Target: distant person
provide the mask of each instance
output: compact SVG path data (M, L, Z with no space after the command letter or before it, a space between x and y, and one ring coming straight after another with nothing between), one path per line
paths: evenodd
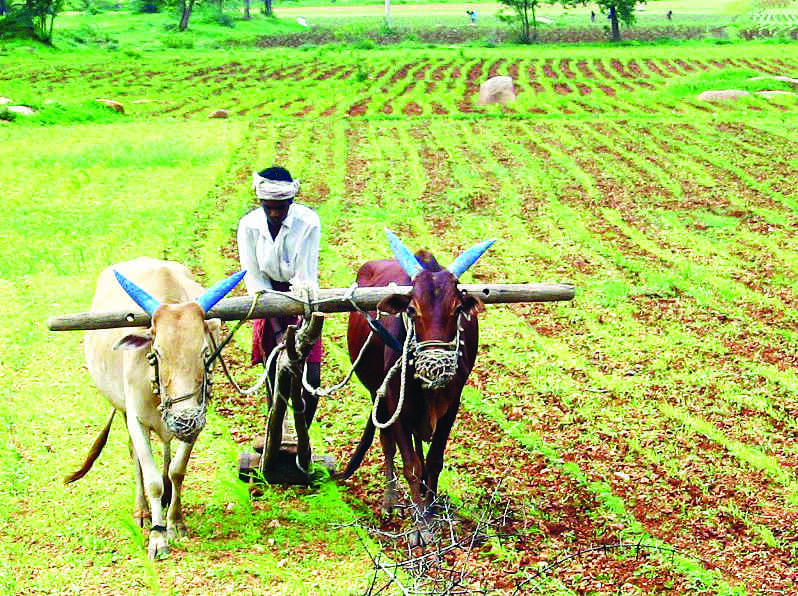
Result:
M287 169L280 167L271 167L253 175L252 189L260 206L240 219L237 237L240 264L247 272L244 278L248 294L252 296L261 291L288 292L293 284L318 285L318 264L320 248L320 219L314 210L293 201L299 190L299 180L294 180ZM252 364L266 363L274 347L280 344L288 326L299 322L299 317L275 315L264 319L255 319L253 330ZM307 378L310 386L317 389L320 385L322 347L320 339L312 349L307 359ZM317 405L318 397L303 389L306 424L310 427Z
M468 14L470 18L471 24L475 24L477 19L477 14L475 10L468 10L467 9L466 14Z
M591 22L595 23L596 19L596 15L594 11L591 11Z
M667 18L670 22L672 19L673 14L672 10L669 10L667 14Z

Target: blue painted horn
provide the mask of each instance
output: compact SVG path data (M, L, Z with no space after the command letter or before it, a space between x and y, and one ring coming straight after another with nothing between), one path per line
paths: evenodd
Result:
M466 250L457 257L447 268L457 279L470 268L497 239L494 238L475 245Z
M131 298L148 314L152 316L160 304L160 302L120 273L114 269L114 274L120 285Z
M244 276L246 272L245 270L234 274L227 278L219 282L206 291L202 296L195 299L205 313L206 313L218 302L237 285Z
M246 273L245 271L241 271L216 284L205 292L202 296L198 297L196 301L204 311L202 312L207 312L239 283ZM114 274L121 286L130 297L147 313L152 316L161 303L144 290L115 270Z
M389 229L385 228L385 232L389 243L390 248L396 259L400 264L404 270L412 280L423 268L416 258L406 246L401 241L396 235L392 233Z

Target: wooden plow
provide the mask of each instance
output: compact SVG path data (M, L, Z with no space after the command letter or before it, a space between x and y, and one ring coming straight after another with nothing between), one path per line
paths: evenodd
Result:
M306 359L312 347L321 336L325 313L375 310L380 300L395 294L409 295L413 287L391 285L384 287L362 287L317 290L311 298L290 292L270 292L258 297L253 308L253 297L224 298L205 314L207 319L218 318L225 321L237 321L284 315L297 315L305 318L302 327L289 326L284 337L285 348L277 354L274 381L274 390L266 423L262 453L242 453L239 462L239 475L242 479L281 484L310 484L313 460L302 400L302 376ZM460 288L486 304L563 301L574 299L575 289L570 284L460 284ZM124 327L149 327L151 317L142 311L130 312L80 313L55 317L48 320L48 328L53 331L102 329ZM284 441L284 422L289 404L292 410L296 441ZM314 461L334 470L334 462L323 458Z

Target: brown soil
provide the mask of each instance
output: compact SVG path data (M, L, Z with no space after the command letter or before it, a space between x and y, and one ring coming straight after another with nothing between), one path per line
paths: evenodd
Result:
M652 71L656 76L665 77L669 76L662 71L656 64L653 59L645 59L644 61L648 69Z
M553 87L556 92L561 95L567 95L573 92L573 89L564 83L554 83Z
M370 98L366 98L355 104L350 107L347 112L349 116L360 116L364 114L368 105L370 102Z
M611 97L615 97L616 93L614 89L613 88L599 83L597 85L607 96Z
M606 69L604 65L600 59L594 59L593 62L595 68L603 78L613 80L614 78Z
M566 78L571 79L575 78L576 74L570 69L570 59L561 59L559 65L560 70Z
M501 73L502 66L506 63L506 59L501 58L490 65L488 72L488 78L499 76Z
M410 102L402 109L402 113L409 116L415 116L420 115L424 112L421 107L418 103L414 102Z
M633 78L633 75L629 73L625 70L624 66L618 59L613 59L610 64L613 69L622 77L627 78Z
M576 64L581 73L587 78L591 79L596 78L594 74L589 68L585 60L581 60Z
M662 59L664 60L660 60L660 61L668 72L672 74L680 74L678 70L667 60Z
M410 69L416 66L415 62L402 65L391 77L389 82L394 83L406 77Z

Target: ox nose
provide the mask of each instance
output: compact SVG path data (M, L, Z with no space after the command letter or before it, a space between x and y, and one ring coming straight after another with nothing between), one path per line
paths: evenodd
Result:
M188 443L192 443L203 429L206 422L206 409L203 405L199 407L186 408L175 413L168 410L164 412L164 421L167 428L172 433L180 440Z

